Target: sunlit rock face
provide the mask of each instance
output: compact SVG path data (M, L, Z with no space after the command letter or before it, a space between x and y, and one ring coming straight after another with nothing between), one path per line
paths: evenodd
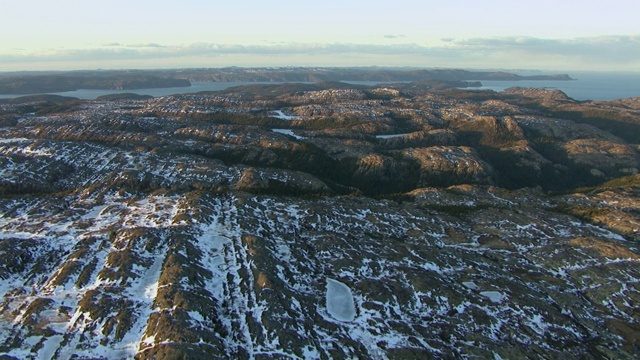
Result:
M639 231L640 195L637 144L577 119L559 118L558 106L603 107L634 120L634 102L578 103L555 92L512 90L505 94L464 92L399 85L397 89L347 89L345 83L335 88L289 91L283 86L236 89L229 93L183 95L157 99L71 102L62 107L50 103L0 104L0 353L7 358L113 359L238 358L561 358L573 359L634 358L639 347L638 302L640 271ZM297 110L304 106L322 109L317 115ZM295 113L295 120L280 116Z
M467 147L447 147L440 146L435 147L412 149L414 148L404 150L403 153L406 157L417 160L420 165L420 178L416 187L440 186L458 184L487 184L492 183L492 176L493 170L490 165L482 160L474 149Z

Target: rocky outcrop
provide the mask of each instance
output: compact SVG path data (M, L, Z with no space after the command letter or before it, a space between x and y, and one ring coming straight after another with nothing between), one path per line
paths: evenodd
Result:
M313 176L303 172L249 168L244 170L239 180L233 187L237 190L254 193L292 195L326 195L332 192L326 184Z
M559 90L537 89L532 88L516 87L512 87L504 90L504 94L509 95L518 95L534 99L541 101L541 104L545 106L551 106L560 104L565 103L573 103L576 101L569 97L563 92Z
M624 177L605 183L594 188L587 188L583 192L569 195L563 198L559 206L564 211L589 222L603 226L619 234L636 243L640 240L640 221L638 221L638 213L640 213L640 175L635 175Z
M568 142L563 146L569 159L577 164L589 167L592 173L605 177L616 177L637 174L640 167L640 157L636 151L628 145L604 140L594 139L579 139Z
M412 148L436 146L449 146L457 144L457 136L454 131L447 129L435 129L433 130L421 131L404 134L396 134L389 136L382 135L378 136L377 141L378 144L386 149L395 149Z
M402 155L408 158L414 159L420 164L420 172L417 187L442 186L448 184L489 184L493 182L492 178L493 170L490 165L483 161L473 149L468 147L454 147L436 146L438 147L420 148L414 148L403 150Z
M544 138L560 142L565 142L577 139L588 139L586 138L600 139L612 141L623 142L620 138L615 136L596 127L586 124L580 124L570 120L553 118L529 117L518 117L518 122L527 133L528 138L534 140L538 138Z
M478 146L499 147L512 144L525 139L524 132L516 120L510 116L506 116L498 118L491 116L480 116L457 124L456 123L458 132L463 141L472 146Z
M367 194L377 195L385 193L392 193L403 192L415 187L418 182L418 167L416 163L407 159L384 155L377 153L369 153L359 157L351 157L341 160L337 169L337 178L346 185L360 190Z
M557 164L555 168L566 167L570 172L586 181L580 185L592 185L603 180L637 173L640 162L640 157L636 150L617 137L586 124L577 124L571 121L555 119L521 118L519 122L523 128L533 148L548 159Z

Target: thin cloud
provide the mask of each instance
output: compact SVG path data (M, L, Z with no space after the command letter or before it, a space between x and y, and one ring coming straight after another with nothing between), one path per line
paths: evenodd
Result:
M570 39L543 39L531 37L476 38L461 40L451 40L450 43L454 44L459 50L474 51L492 51L506 53L512 53L529 54L533 56L559 56L576 59L584 59L593 62L613 62L612 65L621 64L637 63L640 58L640 35L627 35L625 36L606 36Z
M352 64L361 59L362 65L377 64L407 65L472 67L477 66L531 68L565 68L569 65L574 69L601 68L620 70L640 67L640 35L628 36L609 36L568 39L543 39L531 37L506 37L461 39L445 38L440 46L427 46L409 43L384 45L376 44L332 43L275 43L260 45L197 43L176 46L153 43L141 44L127 44L113 43L100 47L88 49L50 49L37 53L19 52L0 54L0 64L21 64L54 62L125 63L129 66L161 61L167 64L196 64L209 65L219 63L225 58L226 63L235 62L249 63L253 58L258 65L260 61L266 61L271 65L295 63L296 59L316 60L317 65L326 62L336 63L341 59L348 59ZM384 37L397 39L404 35L390 35Z
M155 43L148 43L146 44L127 45L126 45L127 47L136 48L165 48L166 46Z
M433 55L441 53L443 49L435 47L426 47L414 44L377 45L365 44L336 43L330 44L302 43L294 43L270 45L250 45L203 43L196 43L188 45L172 46L164 46L156 44L113 46L89 49L64 49L49 51L41 53L17 54L0 54L0 61L26 61L30 60L39 61L47 60L88 59L133 59L200 56L241 55L280 55L349 54L394 55Z
M397 35L392 34L391 34L384 35L384 38L391 39L395 39L406 38L406 36L401 34Z
M460 40L450 39L448 41L463 48L496 49L527 49L532 48L544 50L549 52L566 53L573 53L601 49L635 49L640 51L640 35L629 35L627 36L606 36L570 39L543 39L531 37L510 37L488 38L476 38Z

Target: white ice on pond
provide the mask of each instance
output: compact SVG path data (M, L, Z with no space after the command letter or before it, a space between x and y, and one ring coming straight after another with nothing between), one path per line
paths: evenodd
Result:
M473 282L470 281L466 282L461 283L466 287L472 290L477 290L480 288Z
M273 132L279 133L291 136L299 140L301 139L305 139L305 137L297 135L291 130L287 129L272 129Z
M289 120L293 120L297 118L297 116L286 115L282 110L276 110L274 111L272 116L280 119Z
M327 278L326 306L329 313L332 316L337 320L342 321L354 321L356 314L354 300L350 288L345 284L331 278Z
M506 297L507 296L502 293L497 291L484 291L480 292L481 295L487 298L494 303L499 303L503 301Z
M409 133L403 133L399 134L383 135L376 135L376 138L381 139L387 139L399 137L401 137L411 134Z
M17 142L27 141L29 139L23 138L8 138L4 139L0 139L0 144L5 144Z

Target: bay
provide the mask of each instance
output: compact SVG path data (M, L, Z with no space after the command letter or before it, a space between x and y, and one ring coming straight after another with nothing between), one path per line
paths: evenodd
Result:
M608 101L616 99L636 97L640 97L640 72L576 72L568 74L575 79L570 81L550 80L497 81L481 81L483 86L475 89L501 91L511 87L520 87L553 89L561 90L571 98L582 101L587 100L597 100Z
M230 87L255 84L275 84L268 82L192 82L191 87L178 87L156 88L121 90L95 89L80 89L72 91L49 93L47 94L75 97L80 99L91 100L101 96L126 93L131 93L141 95L149 95L154 97L158 97L179 94L192 93L196 93L204 91L218 91L226 89ZM12 98L31 95L0 95L0 99Z

